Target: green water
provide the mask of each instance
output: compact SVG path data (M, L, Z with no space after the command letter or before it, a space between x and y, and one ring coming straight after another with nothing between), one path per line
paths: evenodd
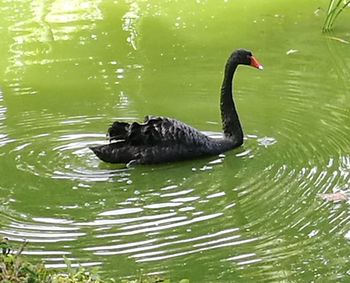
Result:
M327 1L230 0L226 1L77 1L51 0L47 1L2 1L0 7L1 56L0 61L0 234L7 236L16 247L26 238L30 243L25 253L36 260L42 259L50 267L64 266L63 255L76 264L99 267L107 276L117 278L135 275L139 269L145 274L160 273L175 279L188 278L193 282L350 282L350 219L348 202L334 203L323 201L318 194L349 190L350 174L350 45L337 39L350 40L350 12L347 8L336 22L334 34L321 34L324 12L314 13L320 7L326 8ZM235 77L235 97L246 137L244 146L220 156L192 161L154 166L142 166L130 169L101 163L86 147L105 143L106 128L115 120L142 120L148 114L174 117L202 130L216 133L221 130L218 98L224 63L232 50L241 47L251 49L265 68L263 72L242 66Z

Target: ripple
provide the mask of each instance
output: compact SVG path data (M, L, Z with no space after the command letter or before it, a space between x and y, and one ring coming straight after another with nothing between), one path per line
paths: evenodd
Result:
M164 240L156 239L134 242L124 244L110 245L86 248L86 250L92 251L97 255L107 255L130 254L130 257L136 259L141 262L162 260L182 256L187 254L193 254L209 250L239 245L240 245L258 240L256 239L243 240L239 234L238 235L239 229L229 229L214 233L186 239L177 239L179 236L172 237L168 237ZM183 250L180 253L179 250Z
M78 221L63 217L34 217L21 221L9 221L0 232L12 241L21 242L25 239L34 245L26 254L43 256L48 266L56 268L65 266L63 255L85 266L101 265L106 257L123 256L138 263L171 261L202 257L215 251L219 262L245 268L249 266L272 266L278 260L282 261L292 257L302 257L304 250L317 245L317 241L325 237L318 225L328 225L327 232L340 235L346 240L349 232L343 228L350 222L346 211L322 202L315 195L342 187L349 182L350 170L350 157L345 154L338 155L334 154L320 158L310 153L315 151L311 145L301 145L302 150L293 159L289 159L296 149L285 145L284 135L279 135L278 140L269 136L247 135L243 147L216 157L175 165L140 167L133 170L102 164L88 150L89 145L103 142L104 135L86 131L88 127L94 128L102 119L81 116L52 118L48 113L41 113L45 117L50 117L50 123L36 123L33 117L19 123L22 131L15 141L5 146L8 150L4 156L14 160L14 167L27 175L60 182L74 182L73 189L85 189L99 196L98 205ZM70 209L74 215L82 206L75 203L62 203L57 199L57 207ZM327 218L317 219L315 215L331 211ZM259 158L264 160L258 168L251 168ZM58 249L49 247L58 243ZM78 128L83 123L84 131ZM72 255L79 252L78 258ZM81 192L83 199L86 194Z
M115 169L99 169L99 162L90 151L88 147L99 143L96 139L100 140L105 138L104 134L84 133L78 133L66 134L71 130L76 129L76 124L87 124L98 121L101 118L81 117L83 116L55 119L50 114L42 113L39 124L35 118L25 114L26 119L17 124L23 129L22 136L15 139L7 138L3 145L11 143L7 148L5 155L10 157L15 160L15 165L18 170L44 178L78 180L88 182L105 181L109 181L115 178L128 178L128 172L125 168ZM50 123L47 122L49 118Z
M9 17L8 30L12 35L6 78L9 93L5 104L0 91L0 137L2 180L0 187L1 234L10 238L16 249L25 239L30 242L23 253L40 257L50 267L59 268L65 266L63 255L75 266L105 265L116 275L138 269L190 274L190 282L270 281L279 282L318 281L346 281L348 269L350 215L348 201L335 204L321 200L317 195L341 191L348 192L350 180L350 129L348 103L349 60L344 47L330 49L330 55L322 50L325 42L299 28L292 46L271 47L266 54L268 74L256 75L254 83L242 76L237 97L247 135L243 146L218 156L180 163L137 167L129 169L100 162L87 147L106 142L101 127L110 123L113 110L119 118L128 119L147 110L156 110L161 103L184 99L186 105L170 103L170 109L164 108L160 112L179 114L189 121L192 114L184 111L199 102L202 109L211 109L210 82L220 73L212 67L218 62L217 47L201 48L202 55L190 55L196 44L186 42L188 38L196 39L193 32L208 17L204 28L211 32L218 30L217 16L239 6L225 2L216 15L204 0L177 10L169 6L127 3L113 10L101 3L64 5L59 1L46 5L30 4L29 0L17 5L14 14L8 0L4 6ZM94 86L79 109L64 109L67 102L41 108L55 96L64 97L57 91L55 81L62 87L62 77L74 80L68 87L74 92L77 85L83 91L87 90L86 80ZM87 54L88 50L111 50L115 47L109 39L120 39L119 30L96 30L100 25L94 20L104 20L104 12L111 19L109 10L119 15L121 28L126 35L122 51L105 56ZM139 31L142 16L156 21L145 21L144 30L157 29L168 36L158 53ZM268 9L263 18L249 18L250 23L279 23L269 27L284 31L287 15L272 15ZM85 52L68 54L66 58L53 58L55 49L78 45ZM174 20L169 26L176 27L185 23L188 36L180 37L172 33L162 15ZM202 113L200 128L218 129L220 125L212 121L212 113ZM196 99L181 97L182 87L187 85L199 90L192 93ZM53 81L37 82L35 78L45 68ZM161 71L170 59L175 70L168 78ZM181 55L190 63L188 73L181 70ZM173 84L174 75L180 75L181 83L177 89L168 86ZM305 16L298 12L298 21L288 27L290 33ZM95 105L100 117L65 113L93 113ZM313 41L312 49L303 42L304 37ZM19 101L33 103L18 110ZM201 11L196 14L193 9L184 9L200 5ZM222 137L221 133L205 132L215 138ZM77 77L68 78L70 74L76 74L77 67L82 70ZM258 90L264 94L253 98L250 94ZM167 96L160 92L165 85L170 92ZM285 56L285 51L293 49L299 52ZM103 97L91 94L98 90L104 93ZM165 83L154 87L154 79ZM193 63L203 61L202 69ZM172 91L180 91L179 96L172 96ZM69 65L72 69L62 75Z
M3 103L3 94L1 88L0 91L0 132L1 130L0 137L0 147L2 147L6 145L15 141L14 139L9 138L7 134L5 134L6 130L6 128L3 124L4 119L5 121L7 110L7 108L2 105ZM2 154L3 153L0 153L0 157Z
M105 135L101 134L79 132L80 125L88 126L92 124L101 123L102 117L72 116L74 117L55 117L45 111L41 113L24 113L17 125L21 130L21 136L16 136L16 139L11 139L12 132L8 131L8 135L4 136L4 146L8 143L7 152L3 156L8 156L15 160L15 165L16 169L39 177L55 179L77 180L87 182L111 182L115 180L131 185L130 174L130 169L122 167L102 166L100 161L89 151L89 146L104 143ZM256 140L257 144L248 146L251 147L235 155L238 157L245 157L252 158L260 146L267 147L276 144L275 139L266 137L262 138L255 136L248 136L246 140L251 141ZM198 168L192 168L192 171L207 171L213 170L213 166L217 166L223 163L225 155L220 155L219 157L208 162L208 164ZM165 204L159 204L159 206L177 206L176 202ZM219 137L222 133L207 132L214 137ZM77 134L69 132L78 130ZM157 203L152 205L156 207Z
M187 181L175 184L169 183L153 192L139 192L134 201L139 206L130 206L130 202L119 200L121 208L99 212L94 221L73 223L74 226L83 227L95 227L93 233L95 238L100 240L100 245L85 247L84 251L92 252L96 256L108 256L125 255L139 262L159 261L193 255L219 249L226 249L230 247L239 247L259 241L258 237L247 236L245 232L237 228L224 228L233 224L223 223L225 214L231 213L235 203L228 205L225 199L229 197L226 192L215 189L200 193L197 189L191 189L186 186ZM201 204L211 202L215 206L222 203L224 212L206 213L200 209ZM204 224L210 225L216 223L210 233L198 231L194 233L196 227L200 227ZM256 257L246 262L247 265L259 262L260 258ZM151 203L143 201L152 196L153 201ZM203 173L197 173L198 181ZM193 185L193 179L189 182ZM123 208L124 204L129 208ZM220 228L219 222L223 224ZM175 168L171 170L179 170Z
M85 233L79 232L79 228L74 227L70 227L58 226L58 224L52 225L53 224L40 225L27 223L15 222L11 222L7 229L3 229L1 233L12 241L23 241L23 239L32 243L52 243L72 241L76 241L78 238L86 235Z

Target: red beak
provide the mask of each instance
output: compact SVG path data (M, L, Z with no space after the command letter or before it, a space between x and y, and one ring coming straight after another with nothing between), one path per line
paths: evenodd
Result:
M251 56L251 63L250 65L261 70L263 69L263 67L257 60L254 56Z

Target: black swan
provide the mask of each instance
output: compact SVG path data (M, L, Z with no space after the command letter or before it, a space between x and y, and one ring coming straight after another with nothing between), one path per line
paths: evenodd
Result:
M262 65L254 58L251 52L243 49L238 49L231 54L227 61L225 68L224 77L221 89L220 105L223 128L224 133L223 138L219 139L209 137L198 130L174 119L163 117L154 117L146 116L143 124L135 122L130 124L125 122L114 122L108 130L109 144L90 147L99 159L111 163L142 164L152 164L198 158L204 156L216 155L226 151L240 146L243 142L243 132L235 106L232 95L233 95L232 83L234 72L239 64L249 65L259 69L263 69Z

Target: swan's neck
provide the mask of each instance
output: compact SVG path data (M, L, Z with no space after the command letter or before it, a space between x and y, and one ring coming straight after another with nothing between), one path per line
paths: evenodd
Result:
M243 133L241 125L235 105L233 98L233 77L236 70L238 64L235 58L230 58L226 64L224 78L221 89L221 95L220 104L222 121L223 125L223 129L225 137L233 141L237 146L243 144Z

